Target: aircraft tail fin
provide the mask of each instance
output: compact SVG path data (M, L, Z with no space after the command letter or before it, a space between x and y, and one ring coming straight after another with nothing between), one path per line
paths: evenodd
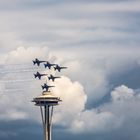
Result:
M35 73L34 75L35 79L37 76Z
M43 91L44 88L44 87L45 86L41 85Z
M33 59L33 63L35 66L36 63Z
M45 69L47 66L47 64L44 64Z
M55 72L57 68L55 66L54 68Z

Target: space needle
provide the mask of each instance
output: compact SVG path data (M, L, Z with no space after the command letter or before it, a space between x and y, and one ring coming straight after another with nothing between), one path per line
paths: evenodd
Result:
M43 91L41 95L37 97L33 98L32 102L34 102L36 106L39 106L40 108L41 115L43 127L44 133L44 140L52 140L52 134L51 136L52 129L51 131L52 127L52 122L53 110L54 106L57 106L62 100L58 97L53 94L49 89L55 86L51 86L47 84L49 83L43 83L45 84L41 86ZM66 67L62 67L56 64L52 64L47 61L41 61L36 58L37 59L33 60L33 64L39 66L40 66L41 63L44 63L44 67L49 69L50 71L51 69L52 66L54 70L60 72L62 68L63 69L68 68ZM40 74L38 71L35 75L34 73L35 78L41 79L42 76L46 76L48 74ZM56 77L52 75L51 75L47 77L49 78L48 79L53 81L53 83L56 78L60 78L61 77Z

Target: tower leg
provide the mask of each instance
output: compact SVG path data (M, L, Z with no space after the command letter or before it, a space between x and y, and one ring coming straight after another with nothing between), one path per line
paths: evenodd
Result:
M46 140L46 129L45 116L45 110L43 114L43 108L44 107L40 106L41 115L43 127L44 136L44 140Z
M49 140L48 135L48 131L47 127L48 129L47 124L47 120L48 114L48 110L47 106L44 106L44 114L45 124L44 131L45 135L44 133L45 139L45 140Z
M47 106L47 128L48 136L48 140L50 140L50 106Z
M51 106L50 111L50 140L52 139L52 122L53 110L53 106Z

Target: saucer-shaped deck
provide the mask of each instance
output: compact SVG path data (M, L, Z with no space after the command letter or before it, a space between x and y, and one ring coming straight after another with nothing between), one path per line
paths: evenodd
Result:
M61 101L59 97L55 96L50 92L46 92L46 91L42 93L43 94L39 96L35 98L34 98L32 102L35 102L35 105L40 106L47 106L45 105L51 106L58 105L58 101L59 103Z

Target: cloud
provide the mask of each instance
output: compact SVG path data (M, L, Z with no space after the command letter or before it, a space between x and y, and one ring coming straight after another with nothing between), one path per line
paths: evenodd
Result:
M93 109L89 110L86 109L87 97L85 93L84 88L77 80L77 82L71 81L68 77L62 76L61 79L57 79L55 83L49 83L51 84L55 84L55 88L53 90L54 94L55 94L61 97L63 101L61 105L57 107L56 113L54 119L54 123L58 125L61 125L67 128L69 130L73 132L76 128L78 133L84 131L86 127L84 126L88 126L87 132L95 128L95 131L104 131L106 127L111 122L107 121L116 117L112 114L113 113L107 111L105 112L100 112L102 113L97 112ZM40 115L31 115L33 114L31 110L33 109L33 105L29 102L29 98L32 99L33 97L33 92L36 96L40 91L38 87L37 89L32 88L32 85L37 86L39 83L35 81L29 81L27 85L26 82L26 77L27 75L27 79L30 74L26 74L26 76L24 72L23 73L19 73L21 77L18 77L17 73L16 76L14 74L10 73L5 73L4 79L5 77L8 81L10 77L13 81L18 78L19 81L22 80L25 82L23 86L22 82L16 83L12 85L12 82L10 85L6 85L6 83L4 88L7 90L8 89L12 91L12 89L17 89L13 86L21 87L24 93L18 94L18 90L17 92L13 91L10 95L6 94L2 96L2 99L0 103L2 108L1 107L1 112L4 112L2 117L1 115L1 119L3 119L7 117L8 120L28 119L39 120ZM58 61L57 56L54 59L53 54L49 55L50 53L46 47L42 48L35 48L31 47L29 48L19 47L18 49L13 51L9 52L5 60L5 62L8 66L7 67L8 69L10 65L14 66L15 61L16 63L24 63L32 60L32 58L36 56L36 54L42 58L42 59L46 57L46 52L50 58L49 57L47 58L56 62ZM101 80L103 75L99 77L98 76L94 79L97 83L97 90L102 84ZM90 124L92 123L86 124L86 120L89 115L92 119L88 121L91 122L93 117L98 122ZM33 69L30 64L25 67L27 65L21 65L25 70L31 67ZM19 66L15 64L16 69L17 68L19 68L20 64L19 65ZM64 62L62 58L60 59L65 65L65 60ZM22 58L26 56L26 59L22 59ZM7 111L3 109L7 107ZM101 98L101 95L97 95L100 96L97 98ZM12 101L17 100L17 103ZM69 63L73 65L73 60L72 63L71 62ZM35 114L38 112L36 111L33 113ZM78 68L77 66L77 70L81 70ZM97 75L98 75L98 70L97 72L96 76ZM2 89L3 91L4 93L4 89ZM113 126L117 125L114 124ZM76 65L78 64L77 62ZM28 101L27 99L28 96ZM4 103L6 102L7 104ZM97 127L100 126L99 128ZM111 125L109 128L110 129ZM6 70L6 66L5 67Z
M86 100L87 97L83 89L82 85L81 85L77 82L73 82L68 78L63 76L61 79L56 81L55 84L56 88L54 88L53 93L61 97L62 101L62 102L57 108L55 112L54 119L54 123L61 126L61 125L66 128L70 131L74 133L94 133L107 131L117 128L120 124L120 122L116 119L119 119L110 112L98 112L98 109L94 109L88 110L85 108Z
M139 45L139 30L138 26L139 20L139 1L125 1L121 2L115 1L99 1L101 2L94 1L90 1L86 2L82 1L61 1L61 3L54 1L50 4L44 1L15 1L16 4L11 3L9 0L6 2L6 5L19 5L17 9L13 8L15 10L2 10L1 15L1 35L0 33L1 41L0 39L1 48L4 51L15 49L19 46L41 46L45 45L58 48L62 46L69 47L69 48L79 46L89 47L97 46L101 47L113 46L119 47L120 46L129 46L133 47ZM73 7L73 10L70 8Z
M22 119L23 119L23 120L27 118L27 113L23 112L19 110L17 110L13 108L13 111L12 109L8 110L3 114L0 116L0 119L3 120L9 120L10 117L10 120L16 120L20 119L18 120Z
M113 114L110 112L99 112L95 110L87 110L83 112L81 112L81 114L72 122L71 127L71 131L74 133L100 133L108 131L113 130L119 127L120 123L119 121L118 123L118 118Z
M34 80L32 74L38 71L49 73L46 69L45 72L42 64L40 68L32 66L31 62L33 58L37 57L41 59L46 59L52 62L61 64L69 68L63 71L64 76L60 79L56 81L57 87L54 89L57 95L61 95L63 101L60 106L56 106L54 116L55 130L60 127L65 127L67 131L79 135L80 139L86 139L81 135L89 135L88 139L130 139L139 140L139 134L137 133L140 129L138 125L140 116L139 111L139 74L139 60L140 56L139 51L139 4L139 0L82 0L62 0L58 1L54 0L50 1L40 0L26 1L12 0L0 1L0 15L1 19L0 28L0 54L0 99L0 119L1 123L5 120L9 122L14 122L19 124L18 120L24 121L27 125L26 120L37 122L40 126L40 114L38 109L30 101L42 91L40 86L46 80L43 77L43 81ZM15 134L12 130L16 126L12 125L12 129L7 131L9 136L19 139L17 133L21 134L19 131ZM5 135L2 125L0 128L1 131L0 136ZM73 101L77 105L73 107Z
M1 106L0 111L2 115L1 115L0 119L3 120L3 119L10 120L27 119L32 118L32 115L33 105L31 102L34 96L32 95L36 95L41 92L41 88L40 87L36 88L36 85L42 84L41 82L34 80L33 75L34 72L41 69L42 68L38 69L37 67L33 67L32 62L33 58L37 56L43 59L49 52L47 48L48 47L42 48L37 48L33 47L27 48L23 47L19 47L18 49L12 51L7 54L5 54L5 57L1 58L2 64L1 63L0 73L2 76L0 79L1 85L0 83L1 93L1 97L0 104ZM39 118L39 115L34 115L38 118ZM36 121L36 117L35 118Z
M133 114L137 112L139 101L138 94L135 93L135 90L131 89L124 85L117 87L111 92L111 96L112 100L104 105L105 104L98 106L100 107L90 109L90 110L85 108L85 104L86 102L82 100L84 96L80 95L78 94L78 90L74 93L72 88L66 88L66 89L67 90L63 90L63 85L62 85L57 81L60 85L56 84L57 88L53 91L56 93L59 93L64 101L61 105L57 107L59 109L54 113L56 113L54 117L54 123L58 125L63 126L73 133L94 133L96 134L101 133L110 132L115 130L117 132L121 128L126 126L123 125L127 122L129 124L131 124L127 121L130 121L132 116L134 120L140 118L137 116L133 116ZM68 87L70 87L70 82L71 81L66 78L65 77L65 82L63 81L63 77L61 83L65 83L65 87L67 87L66 85L68 84ZM128 111L130 106L132 107L130 108L134 108L137 110ZM71 93L72 94L67 94L67 93ZM81 108L79 108L79 104ZM70 106L74 106L73 108ZM76 95L74 94L77 93ZM83 94L84 95L84 91Z
M31 102L32 99L40 93L41 93L41 89L39 85L43 84L44 78L43 81L33 80L33 76L31 76L36 70L48 73L48 69L44 71L43 64L40 68L33 66L31 61L36 56L43 60L48 60L54 63L58 63L65 66L68 66L68 69L61 71L67 76L62 76L61 79L57 79L54 83L49 83L50 85L55 83L55 88L52 90L56 95L61 97L63 101L60 105L55 108L54 118L53 119L55 126L65 128L66 131L77 134L85 133L86 134L99 134L112 132L118 132L119 134L119 129L125 128L125 124L132 125L130 122L130 118L133 118L134 122L138 120L139 115L136 116L132 115L137 112L139 104L139 94L138 90L135 90L124 85L118 87L114 86L112 91L112 87L110 79L113 75L120 75L134 68L139 66L139 55L135 55L131 53L132 51L131 49L126 52L124 47L122 50L116 49L116 50L108 48L110 52L106 49L98 49L96 48L92 49L94 53L91 53L86 50L77 55L79 49L77 48L73 54L68 55L70 49L65 49L62 51L54 50L47 47L20 47L10 52L1 58L1 63L2 61L0 72L6 71L2 74L1 81L1 90L3 94L0 101L0 113L3 114L0 118L2 122L2 120L7 120L11 121L16 120L31 120L36 122L40 124L41 122L39 110ZM102 102L100 101L107 95L109 100ZM93 106L97 102L100 104L97 106ZM138 126L134 127L131 127L137 130ZM124 58L124 54L128 53ZM55 73L53 74L59 75L59 73ZM128 111L130 107L132 111ZM87 53L89 55L83 55ZM130 77L133 75L131 73Z
M22 47L18 47L17 49L10 52L9 52L8 56L6 60L8 63L13 63L11 64L16 63L16 64L19 63L23 63L31 61L35 58L38 57L42 57L42 60L45 55L49 56L48 53L49 51L47 47L38 48L36 47L31 47L27 48L20 46ZM27 57L24 57L25 56Z
M118 87L116 87L111 93L111 97L114 99L109 102L96 108L94 108L90 110L86 110L82 111L76 115L75 114L75 119L72 121L70 130L74 133L94 133L98 134L110 132L117 133L121 131L118 131L122 129L127 129L127 125L128 126L130 127L133 123L133 127L130 129L129 127L129 131L134 130L139 128L136 123L139 119L139 112L136 116L134 115L137 111L138 113L139 99L139 93L136 93L135 90L129 88L123 85ZM126 134L123 134L120 136L117 137L124 137L122 136ZM116 97L119 93L120 97L117 96L117 99ZM131 135L133 135L132 132ZM114 101L115 99L115 103Z
M130 99L134 97L134 91L131 89L130 89L127 87L123 85L119 87L118 87L113 91L111 92L111 96L113 100L113 101L124 100Z
M108 1L102 0L98 0L91 1L93 0L87 0L86 2L83 0L82 1L76 0L60 0L59 2L55 0L50 1L40 0L32 0L30 1L26 0L22 1L18 0L14 0L11 4L11 2L10 0L6 0L3 2L2 0L1 4L3 4L6 9L8 8L14 10L19 8L14 6L15 4L22 8L27 10L28 9L30 8L35 9L39 9L45 7L50 8L48 9L56 8L56 10L60 8L60 10L61 12L63 8L65 11L70 10L69 6L70 8L73 4L74 7L73 7L75 12L80 11L74 8L76 7L79 5L78 9L83 9L83 10L87 8L88 5L88 7L87 11L91 11L90 12L94 11L98 12L107 11L111 12L114 11L135 11L139 10L139 1L137 0L132 1L130 0L117 1L107 0ZM131 4L131 7L127 6L130 4ZM65 8L66 7L68 8ZM94 8L91 8L92 7Z
M111 96L113 100L111 102L104 105L100 108L104 111L107 110L111 112L116 116L121 119L122 119L121 126L117 131L113 132L113 134L114 136L118 134L120 135L117 138L121 139L122 137L126 137L127 134L125 133L129 133L129 136L132 137L137 140L137 139L139 136L140 135L135 133L135 131L140 128L139 127L137 124L139 121L140 114L138 110L138 107L140 103L139 97L138 97L140 93L133 89L127 87L127 86L122 85L116 88L111 92ZM127 131L122 131L125 129ZM138 115L133 115L136 114ZM134 136L137 135L136 137Z
M55 87L53 90L54 94L55 94L61 97L62 101L63 101L61 105L57 107L56 118L54 119L56 123L58 123L62 122L62 124L65 124L70 125L71 121L69 121L74 119L76 114L81 111L84 110L87 97L85 93L84 92L83 86L78 82L73 82L68 78L63 76L62 78L55 82L56 89Z

